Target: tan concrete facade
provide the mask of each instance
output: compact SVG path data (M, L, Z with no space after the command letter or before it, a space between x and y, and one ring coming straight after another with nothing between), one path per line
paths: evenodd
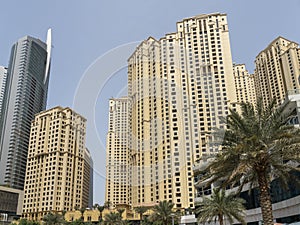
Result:
M88 153L85 146L86 123L86 119L69 108L56 107L37 114L31 124L31 129L27 165L24 193L23 213L23 217L32 220L41 220L44 215L51 211L55 212L72 210L76 207L87 207L88 203L87 188L83 186L90 184L84 181L85 167L88 167L86 158Z
M268 47L259 53L255 61L256 68L255 69L255 82L257 97L262 97L265 106L267 105L271 99L276 99L278 104L281 104L284 99L289 91L296 90L300 88L299 72L300 66L300 52L299 45L282 37L278 37L268 45Z
M129 128L128 130L129 120L129 109L130 105L127 97L122 97L124 98L112 99L109 100L109 118L106 148L106 188L105 201L110 203L114 206L117 204L129 204L130 194L130 168L128 167L129 159L128 161L129 153L128 136Z
M210 134L213 127L224 127L219 118L228 114L229 107L237 102L235 87L227 21L226 14L215 13L206 15L201 15L185 19L177 23L177 31L169 34L159 40L150 37L139 45L128 61L128 93L132 106L130 114L130 165L132 170L131 175L131 202L133 206L146 205L153 205L162 200L172 201L176 208L183 208L194 207L194 191L192 167L201 156L211 154L219 149L211 145L212 138Z
M254 76L253 74L249 74L248 70L246 68L245 64L234 64L233 67L234 71L233 71L235 82L235 89L237 97L237 102L239 103L244 102L248 102L252 104L256 104L256 96L255 87Z

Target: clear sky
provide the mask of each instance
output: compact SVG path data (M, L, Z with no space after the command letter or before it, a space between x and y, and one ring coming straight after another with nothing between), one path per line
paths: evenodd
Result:
M126 95L126 60L132 52L136 43L151 36L158 39L167 33L175 31L177 21L196 15L216 12L227 13L228 17L233 61L237 63L245 63L250 72L253 72L255 56L277 37L281 36L300 43L300 0L176 0L153 0L149 1L139 0L106 0L53 0L49 1L31 0L23 1L17 0L1 1L0 24L0 65L7 66L11 47L16 40L23 36L28 35L45 40L47 29L51 27L53 31L53 48L52 63L48 101L48 109L57 105L73 107L81 114L88 119L87 146L90 150L94 160L94 202L103 203L105 190L105 139L107 127L108 98Z

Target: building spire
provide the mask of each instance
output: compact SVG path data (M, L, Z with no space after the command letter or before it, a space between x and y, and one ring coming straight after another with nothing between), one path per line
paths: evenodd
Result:
M44 84L47 80L47 78L49 74L50 68L51 57L52 41L52 30L50 27L47 32L47 38L46 42L47 46L47 56L46 67L44 79Z

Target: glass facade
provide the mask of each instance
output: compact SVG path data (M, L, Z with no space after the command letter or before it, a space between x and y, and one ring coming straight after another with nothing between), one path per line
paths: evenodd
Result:
M46 103L49 79L48 72L49 70L47 61L49 56L47 49L47 44L37 39L27 36L20 39L13 45L8 70L3 103L3 108L0 120L1 125L0 134L0 183L4 183L14 188L23 189L24 183L28 148L31 122L35 115L46 108Z
M0 212L3 213L15 213L17 211L17 207L18 203L19 194L5 191L1 190L0 191L0 200L1 198L0 205Z
M291 199L300 195L300 182L295 181L300 179L300 171L295 171L290 173L291 175L286 186L282 181L278 179L274 179L271 183L270 187L270 191L272 204L281 202L287 200ZM246 200L246 204L245 206L247 210L255 209L260 207L259 196L259 188L255 188L250 191L244 191L240 193L240 197ZM196 198L199 197L208 196L211 194L212 188L210 187L199 186L199 188L196 184ZM300 213L297 215L293 215L285 217L276 218L276 222L283 223L289 223L297 221L300 221ZM202 175L200 174L195 177L195 184L199 181ZM251 222L250 225L259 224L259 222Z
M295 197L300 195L300 184L297 184L294 179L290 179L287 186L284 185L283 182L278 179L276 179L271 182L271 186L270 190L272 203L276 203ZM254 188L249 194L249 191L245 191L240 194L240 198L241 197L245 199L247 203L246 205L246 209L251 209L260 207L259 198L259 192L257 188ZM291 178L296 176L299 181L300 177L300 172L293 172Z

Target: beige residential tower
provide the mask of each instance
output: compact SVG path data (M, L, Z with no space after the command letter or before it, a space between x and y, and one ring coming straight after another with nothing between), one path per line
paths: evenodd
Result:
M233 67L234 71L233 71L235 82L235 89L237 97L237 102L239 103L244 102L248 102L252 104L256 104L256 96L255 87L254 76L253 74L249 74L248 70L246 68L245 64L234 64Z
M289 92L293 93L299 91L300 85L300 80L299 76L300 68L300 50L299 46L296 42L290 41L282 37L278 37L269 44L266 49L265 49L259 53L255 60L255 81L256 91L257 97L262 97L264 105L267 105L271 99L276 99L277 103L281 104Z
M127 97L115 99L113 98L109 100L109 120L108 125L109 127L107 135L106 151L106 189L105 202L111 202L114 207L118 204L129 204L130 194L130 169L128 165L129 149L128 141L129 123L129 109L130 105Z
M237 100L236 96L227 20L226 14L213 13L184 19L177 23L177 31L166 35L158 40L151 37L141 43L128 60L128 95L131 102L130 119L130 145L131 189L131 202L133 206L146 205L153 205L162 200L172 201L176 208L185 208L194 207L193 165L203 156L216 152L219 149L211 144L212 138L211 132L213 127L223 127L220 118L227 115L229 107L235 107Z
M41 220L43 216L51 211L59 212L72 210L77 207L79 208L91 206L90 198L92 175L91 173L92 161L88 151L85 146L86 124L86 119L69 108L56 107L37 114L31 124L30 138L26 171L24 194L23 217L32 220Z

